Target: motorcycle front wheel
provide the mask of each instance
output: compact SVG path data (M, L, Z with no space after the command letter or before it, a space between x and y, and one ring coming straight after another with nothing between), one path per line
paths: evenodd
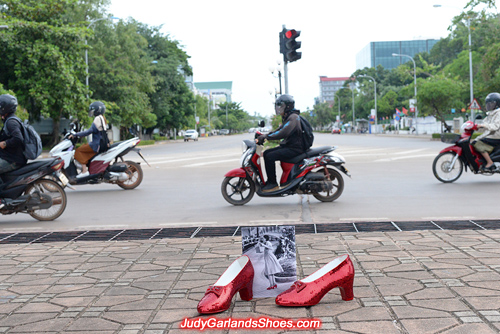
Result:
M453 166L451 166L453 160L457 154L453 152L445 152L439 154L434 160L432 168L434 176L440 181L444 183L451 183L455 181L460 177L462 173L464 168L463 163L460 158L457 158Z
M29 214L34 218L40 221L50 221L54 220L60 216L65 210L67 202L66 194L64 190L59 183L49 179L39 179L27 187L24 193L24 195L32 194L37 191L41 194L49 196L52 200L52 204L49 208L45 209L37 209L28 211Z
M254 195L255 191L255 185L253 181L248 178L236 177L225 177L222 183L221 187L221 191L224 198L229 203L237 206L246 204L251 200Z
M118 181L117 184L122 188L128 190L133 189L140 185L143 179L143 172L141 167L140 164L130 161L126 161L124 162L127 166L127 170L124 172L127 173L129 177L129 179L125 181Z
M320 201L325 202L331 202L339 198L343 192L344 186L344 182L343 178L339 172L335 169L331 168L326 168L325 174L327 170L329 174L329 179L333 186L332 190L324 192L312 193L313 196Z

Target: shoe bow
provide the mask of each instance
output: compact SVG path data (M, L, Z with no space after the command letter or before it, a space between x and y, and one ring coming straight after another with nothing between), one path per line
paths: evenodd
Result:
M293 285L296 289L298 293L299 292L305 288L306 286L306 284L300 281L296 281L296 283L295 281Z
M222 289L222 287L220 286L209 286L207 290L206 289L206 294L211 293L213 293L219 297L221 293Z

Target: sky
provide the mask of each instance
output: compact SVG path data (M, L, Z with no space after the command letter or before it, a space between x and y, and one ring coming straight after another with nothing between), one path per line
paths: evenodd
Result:
M300 31L302 59L288 64L289 92L295 99L297 108L301 110L312 109L315 98L319 96L319 76L348 77L356 70L356 54L371 42L423 39L439 39L448 36L452 18L460 13L469 0L311 0L307 1L287 0L283 1L267 0L240 1L234 0L113 0L108 10L111 15L124 19L131 17L138 21L151 26L162 26L161 32L180 43L184 51L190 56L189 63L193 69L193 82L222 81L232 81L232 100L241 104L242 108L252 115L256 112L264 117L274 113L274 93L279 87L278 78L271 73L270 68L276 68L283 57L279 52L279 33L283 27ZM434 8L433 4L441 4L442 8Z

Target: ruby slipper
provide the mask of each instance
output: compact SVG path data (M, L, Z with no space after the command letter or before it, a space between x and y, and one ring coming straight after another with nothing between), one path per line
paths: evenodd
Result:
M248 256L244 255L235 260L220 277L213 286L209 286L205 293L205 294L198 304L197 309L200 314L208 314L222 312L228 309L235 294L239 292L242 300L248 301L252 299L253 295L252 289L254 273L254 269Z
M348 255L343 255L333 260L312 274L305 278L296 282L287 290L283 292L276 297L276 304L283 306L309 306L316 305L322 299L325 294L334 288L338 287L340 291L342 299L346 301L352 300L354 297L353 293L354 267Z

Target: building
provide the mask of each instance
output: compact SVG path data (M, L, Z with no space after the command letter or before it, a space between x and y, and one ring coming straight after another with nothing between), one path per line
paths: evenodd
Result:
M396 41L378 42L371 42L356 55L356 69L362 69L366 67L373 68L381 65L386 69L391 69L396 67L411 60L406 57L396 57L391 55L395 53L407 55L412 57L421 52L429 52L431 49L439 40L433 39L429 39L425 40Z
M197 91L201 93L212 101L213 101L213 107L216 108L218 104L226 102L232 102L231 98L232 92L232 81L221 81L219 82L195 82L194 85Z
M332 77L320 76L320 92L319 103L327 102L329 103L333 103L336 92L344 85L344 83L350 79L349 77Z

